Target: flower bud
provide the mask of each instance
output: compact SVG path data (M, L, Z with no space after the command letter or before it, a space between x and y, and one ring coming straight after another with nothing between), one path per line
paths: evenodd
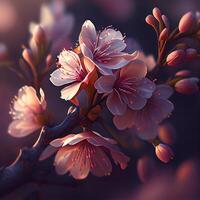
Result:
M140 158L137 162L137 173L139 178L142 183L143 181L143 183L148 181L152 176L155 171L156 168L155 161L151 158L147 156L144 156Z
M165 27L169 29L170 27L168 18L164 15L162 15L162 19L164 23L164 25L167 26Z
M171 145L175 143L176 132L174 127L169 123L163 123L165 124L160 125L158 129L158 136L161 141L167 144Z
M40 45L45 43L46 41L46 35L44 30L41 26L37 26L37 28L36 26L33 32L33 37L36 43Z
M191 12L189 12L185 14L181 17L179 24L179 31L182 33L190 31L194 26L196 23L196 19Z
M186 48L186 59L191 60L197 57L197 50L192 48L188 48L187 50Z
M145 19L146 23L153 27L154 27L158 24L155 23L157 23L155 18L151 15L148 15Z
M152 12L154 17L160 22L162 18L161 16L161 12L159 8L155 7Z
M170 53L167 57L166 62L167 60L167 65L171 66L175 66L179 65L183 63L185 59L185 51L181 49L177 50L176 50Z
M178 71L175 75L177 77L185 77L190 76L191 72L188 70L180 70L182 71Z
M175 90L180 93L185 94L193 94L199 91L199 88L197 82L198 84L199 79L195 77L191 77L193 78L186 78L179 81L175 84Z
M171 148L167 145L163 144L160 144L155 147L155 151L156 155L159 159L160 160L165 163L168 163L172 158L173 160L174 154Z
M161 32L159 36L159 40L167 40L169 32L170 31L166 28L164 28Z
M30 65L33 65L34 61L33 55L30 49L25 48L22 53L22 56L26 62Z

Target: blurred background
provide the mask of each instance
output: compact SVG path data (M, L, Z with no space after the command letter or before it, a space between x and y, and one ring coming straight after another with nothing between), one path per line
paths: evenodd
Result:
M135 152L130 149L125 149L132 159L127 169L122 171L115 167L111 176L103 178L98 178L91 176L87 179L76 184L70 185L41 184L33 183L28 184L2 199L62 199L126 199L136 199L135 195L142 187L144 192L154 191L148 188L145 190L138 179L136 167L137 160L142 155L148 154L154 158L158 166L170 172L186 160L195 160L199 158L200 154L200 94L195 94L190 96L186 96L179 94L175 94L171 99L175 105L175 109L170 119L176 129L176 142L174 146L175 157L173 161L166 165L163 164L155 158L154 149L148 146L141 151ZM98 30L111 25L119 30L126 35L128 44L127 51L132 51L137 49L141 49L147 54L152 54L156 57L156 37L154 31L145 22L145 17L151 13L152 9L156 6L160 8L162 12L168 16L172 27L176 26L181 16L188 11L196 11L200 10L200 4L199 0L181 0L155 1L151 0L147 1L143 0L64 0L64 11L73 18L73 25L68 36L69 41L67 44L69 48L76 44L82 23L89 18L96 26ZM40 17L41 5L51 1L33 0L0 0L0 44L0 51L7 49L9 59L15 61L20 57L22 50L22 44L27 45L30 34L29 27L30 22L40 22ZM18 90L23 84L15 74L11 72L5 67L1 67L0 72L0 166L5 166L10 164L16 157L21 147L26 146L31 146L37 138L37 133L22 139L13 138L7 134L7 128L10 121L9 110L10 103L14 95L16 95ZM51 111L57 117L58 121L63 119L65 115L63 108L65 109L66 103L59 99L60 94L58 89L51 85L47 77L42 88L46 89L48 106ZM200 63L199 61L187 67L195 69L197 76L200 77ZM192 199L186 196L185 199L192 200L200 199L196 196ZM170 184L170 181L162 179L165 184ZM141 197L141 199L147 200L151 199L149 195L149 198ZM155 179L155 188L157 183Z

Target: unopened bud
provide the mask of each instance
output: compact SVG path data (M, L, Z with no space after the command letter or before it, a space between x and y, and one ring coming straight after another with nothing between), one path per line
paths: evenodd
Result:
M175 66L179 65L183 63L185 59L185 51L181 49L177 50L176 50L172 52L168 55L166 60L168 65L171 66Z
M154 17L160 22L162 18L160 9L156 7L155 7L152 12Z
M30 65L33 65L34 61L33 55L30 49L25 48L22 53L22 56L26 62Z
M193 94L199 91L198 83L199 79L195 77L191 77L193 78L186 78L179 81L175 84L175 90L180 93L185 94Z
M181 17L179 24L179 31L182 33L191 31L191 30L194 26L196 23L196 19L191 12L189 12L185 14Z
M164 28L161 32L159 36L159 40L167 40L169 32L170 31L166 28Z
M37 28L36 26L33 32L33 37L36 43L40 45L45 43L46 41L46 35L44 30L41 26L37 26Z
M159 159L160 160L165 163L168 163L172 158L173 160L174 154L171 148L167 145L163 144L160 144L155 147L155 151L156 155Z
M155 161L151 158L147 156L144 156L140 158L137 162L137 173L139 178L143 183L148 181L152 176L155 171L156 168Z
M190 76L191 72L188 70L182 70L178 71L175 75L177 77L186 77Z
M157 23L155 18L151 15L148 15L145 19L146 23L153 27L154 27L158 24L155 23Z
M176 132L174 126L169 123L165 123L161 125L160 124L158 131L158 136L160 140L164 143L171 145L175 143Z
M191 60L197 57L197 50L192 48L188 48L187 50L186 48L186 59Z
M162 19L164 23L164 25L167 26L165 27L169 29L170 27L168 18L164 15L162 15Z

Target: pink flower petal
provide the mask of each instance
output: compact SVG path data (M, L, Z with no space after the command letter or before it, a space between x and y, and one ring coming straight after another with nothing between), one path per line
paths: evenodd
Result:
M95 147L95 152L96 153L92 154L91 159L91 164L92 162L91 169L91 173L96 176L99 177L110 175L110 174L112 171L112 166L110 161L108 157L103 151L100 147Z
M32 123L34 122L32 120L24 119L20 120L19 118L19 120L15 120L11 122L8 128L8 132L11 136L16 137L24 137L28 135L29 135L34 132L40 128L40 125L36 123Z
M173 94L173 90L170 86L166 85L162 84L164 85L158 85L156 89L155 94L156 96L163 99L167 99Z
M108 93L112 92L113 88L116 78L116 76L112 75L105 75L107 76L102 76L96 81L94 85L97 90L98 93Z
M76 96L79 91L82 84L81 82L77 82L79 83L74 83L68 86L67 86L61 90L61 98L66 100L70 100L71 99L75 96Z
M83 43L91 50L93 50L94 47L96 42L97 36L96 30L94 25L90 20L86 20L82 26L82 27L79 37L79 41L81 49L82 49L82 45Z
M113 121L114 125L120 130L125 130L127 128L131 128L133 126L134 122L132 116L132 111L129 109L126 110L128 111L124 112L126 113L122 115L118 115L114 116Z
M145 77L147 73L147 68L144 62L143 62L139 60L134 60L130 62L124 67L120 70L120 76L124 78L130 77L141 78Z
M122 170L126 169L127 165L127 164L129 161L131 159L124 154L119 151L112 151L111 149L111 155L115 163L120 165L121 169L124 169Z
M115 89L107 98L106 104L108 108L113 115L121 115L125 112L127 107L125 103L124 104L119 94Z

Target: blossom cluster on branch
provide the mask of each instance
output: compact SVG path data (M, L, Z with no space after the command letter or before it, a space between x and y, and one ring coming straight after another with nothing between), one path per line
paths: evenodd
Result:
M73 49L64 48L58 55L55 69L50 75L50 80L54 86L61 87L61 99L69 101L79 107L79 118L73 130L64 130L63 137L51 140L39 157L39 162L42 162L51 156L55 155L54 164L57 174L68 174L77 179L85 179L90 172L94 175L99 177L109 175L112 171L112 160L124 170L127 166L130 159L120 150L118 141L114 138L106 137L96 128L95 124L100 123L105 132L109 135L109 126L114 126L117 135L117 130L121 131L128 130L134 135L155 147L155 153L160 160L167 163L175 156L169 145L173 144L172 129L169 125L161 125L164 120L170 116L175 106L169 99L174 91L185 94L191 94L199 91L198 78L191 76L192 72L179 67L184 63L200 56L199 50L192 47L181 39L189 38L200 41L200 21L198 16L188 13L182 17L177 28L171 31L167 17L157 8L153 8L153 14L147 16L146 22L155 29L158 41L158 56L154 67L143 52L136 51L131 53L126 53L126 47L125 38L121 32L111 27L97 31L95 25L88 19L83 24L79 35L78 44ZM31 31L32 35L28 47L24 48L19 64L21 71L14 71L28 83L19 90L18 94L13 100L10 113L13 120L9 126L8 133L15 137L23 137L31 134L43 127L53 126L52 120L47 108L47 100L41 86L42 81L52 69L53 59L58 40L66 38L66 34L60 38L59 35L63 30L65 22L72 20L69 16L65 16L61 5L56 10L48 11L43 7L44 13L55 12L51 17L51 25L47 24L43 15L41 17L42 25L32 25ZM177 70L172 74L167 74L167 78L162 79L159 74L172 66ZM70 23L70 32L72 26Z

